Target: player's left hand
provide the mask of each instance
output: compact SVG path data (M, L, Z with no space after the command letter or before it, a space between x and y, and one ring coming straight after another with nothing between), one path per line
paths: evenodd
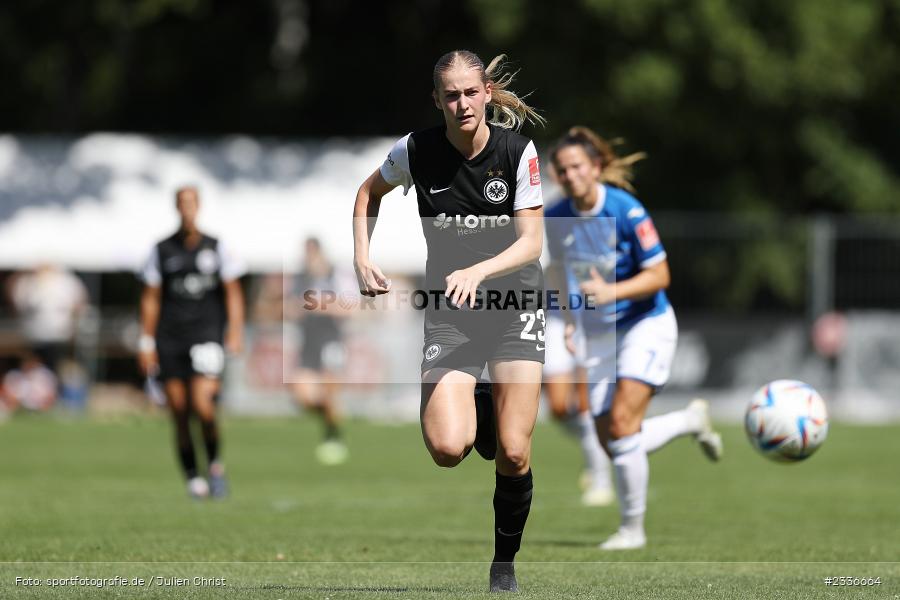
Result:
M615 302L616 298L616 285L606 282L596 269L592 267L590 270L591 280L580 283L580 288L583 293L592 298L597 305L603 305Z
M467 302L472 309L476 301L476 292L478 287L485 277L481 270L474 266L465 269L457 270L453 272L445 278L447 283L445 297L451 298L453 305L458 307Z
M225 350L230 355L238 355L242 352L243 346L243 342L242 335L238 332L233 333L229 332L226 336L225 343Z

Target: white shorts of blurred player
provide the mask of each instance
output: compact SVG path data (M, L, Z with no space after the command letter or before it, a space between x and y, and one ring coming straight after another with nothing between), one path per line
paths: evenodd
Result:
M580 350L577 356L569 352L565 344L565 320L551 312L546 321L544 336L546 349L543 370L543 374L545 378L571 373L579 366L583 366L584 359ZM577 329L575 333L575 344L577 349L584 349L582 330Z
M618 379L630 379L646 383L657 391L668 381L677 343L678 331L677 323L673 309L669 306L664 313L644 318L607 335L590 335L585 341L585 366L587 374L591 412L595 417L608 413L612 407L612 402Z

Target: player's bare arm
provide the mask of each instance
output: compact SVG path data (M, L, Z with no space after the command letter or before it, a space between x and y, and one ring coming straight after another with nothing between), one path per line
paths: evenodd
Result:
M454 271L446 277L447 285L445 295L451 298L452 302L457 305L467 302L473 307L476 300L475 293L479 284L484 280L502 276L516 271L539 258L542 250L543 240L543 206L538 206L515 211L515 220L517 240L506 249L495 256L466 269Z
M591 280L581 284L581 291L591 297L595 304L605 304L619 300L633 300L648 297L660 290L666 289L671 284L670 272L667 259L643 269L634 277L613 283L606 282L596 269L591 269Z
M243 336L245 315L244 314L244 301L242 288L238 279L235 279L223 282L225 301L227 316L227 330L225 340L225 350L232 354L239 354L243 347Z
M353 226L354 244L354 267L359 285L360 293L367 296L373 296L386 293L390 290L389 282L379 268L369 258L369 245L379 211L382 198L395 187L384 180L385 179L377 168L363 183L358 191L354 208L354 222Z
M155 335L159 318L161 299L161 287L145 285L142 292L140 304L141 322L141 332L138 357L139 366L144 376L149 376L155 373L158 368L159 361L155 341Z

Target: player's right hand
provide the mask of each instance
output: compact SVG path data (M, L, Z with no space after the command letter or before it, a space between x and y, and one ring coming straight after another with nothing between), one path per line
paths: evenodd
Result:
M389 292L390 290L391 281L387 278L375 264L369 261L356 261L354 265L361 295L372 297Z
M156 376L159 371L159 364L158 353L154 350L150 351L143 351L138 354L138 361L141 372L144 377Z

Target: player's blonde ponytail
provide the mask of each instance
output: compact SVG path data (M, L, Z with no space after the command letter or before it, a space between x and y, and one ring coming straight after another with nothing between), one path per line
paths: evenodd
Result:
M574 126L556 143L550 155L554 160L556 155L562 148L575 145L582 147L590 158L599 161L601 167L600 182L607 183L633 193L635 189L631 183L633 176L632 165L648 156L643 152L633 153L620 158L615 151L615 147L624 141L620 138L608 141L589 128L582 126Z
M513 90L508 89L518 71L514 72L505 72L506 62L506 56L502 54L493 59L484 70L484 80L492 82L492 97L490 105L493 109L493 113L490 122L504 128L520 129L525 121L537 124L543 125L547 122L536 110L523 101L524 96L520 98Z
M439 87L440 75L458 63L480 71L483 83L492 82L492 98L489 104L490 111L488 122L503 128L519 130L526 121L536 124L544 125L547 121L536 110L523 101L524 96L520 97L509 88L518 72L506 72L506 56L502 54L494 58L486 67L481 59L475 54L466 50L456 50L443 55L436 63L433 73L433 82L436 91Z

